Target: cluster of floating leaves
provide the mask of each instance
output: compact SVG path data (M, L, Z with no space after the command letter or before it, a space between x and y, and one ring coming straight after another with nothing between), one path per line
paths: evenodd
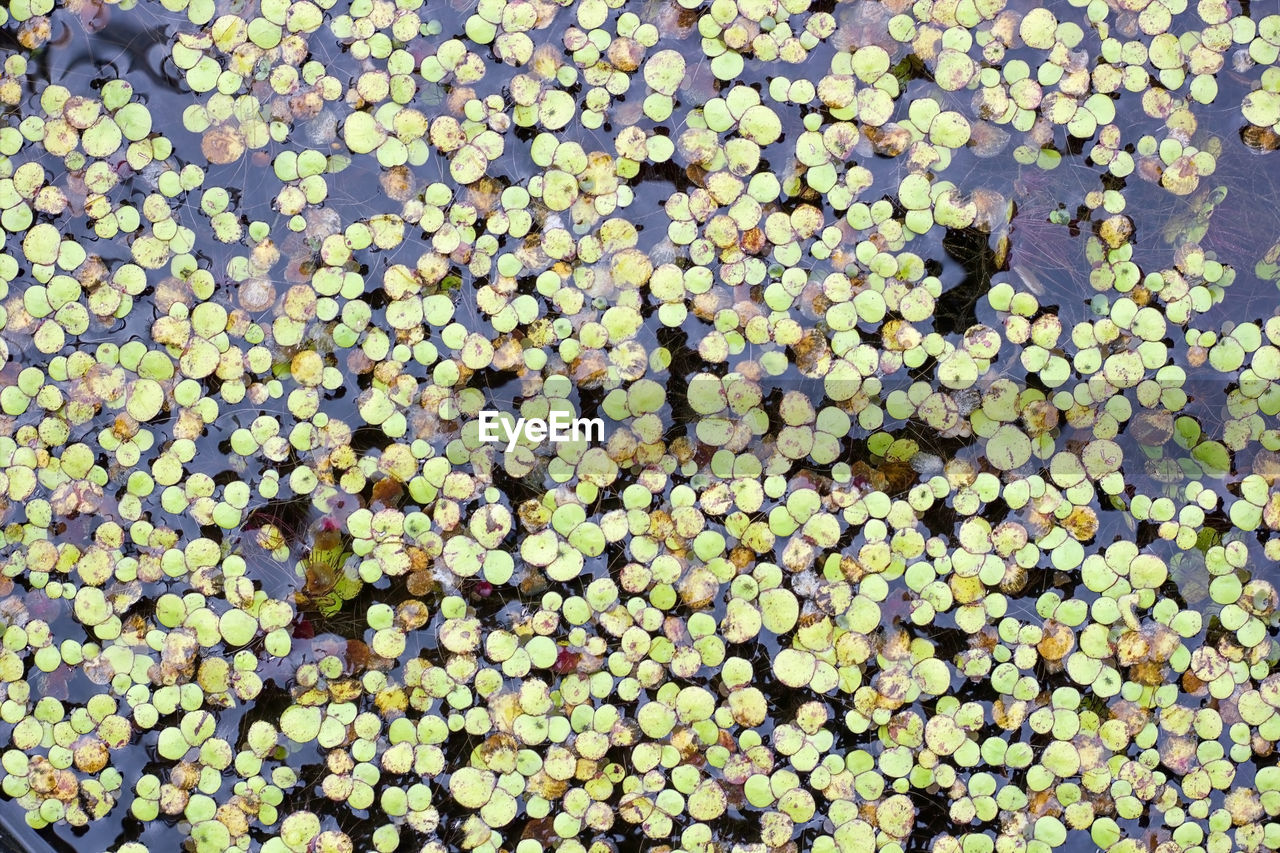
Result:
M496 0L429 6L418 0L15 0L0 12L0 362L0 790L29 826L106 851L495 851L890 851L1041 853L1080 842L1118 853L1280 848L1280 593L1280 317L1274 310L1280 253L1271 153L1280 147L1280 16L1223 0L1119 0L812 3L808 0ZM523 418L602 417L603 440L487 442L479 413L495 408Z

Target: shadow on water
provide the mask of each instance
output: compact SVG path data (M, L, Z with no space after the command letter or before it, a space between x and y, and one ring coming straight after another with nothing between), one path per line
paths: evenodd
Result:
M936 331L944 335L959 335L978 323L977 306L991 287L993 276L1002 271L998 263L995 250L990 246L989 234L977 228L972 227L963 229L948 229L942 241L942 247L948 257L963 269L963 278L956 284L944 290L936 305L935 324Z
M155 85L156 89L135 85L136 97L145 102L189 91L181 74L171 63L169 48L177 28L174 22L148 24L137 15L110 14L105 26L91 33L86 31L80 19L68 13L58 16L63 33L55 35L54 44L62 43L58 49L49 49L41 56L49 79L57 80L69 88L86 84L95 88L106 80L144 77Z

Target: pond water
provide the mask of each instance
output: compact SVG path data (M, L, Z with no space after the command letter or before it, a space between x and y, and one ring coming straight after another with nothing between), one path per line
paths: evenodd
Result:
M0 526L0 849L64 851L737 851L1250 850L1280 847L1280 673L1279 312L1280 14L1227 0L812 2L805 0L456 0L25 0L0 13ZM605 422L604 442L485 444L477 418L490 409L533 419L557 410Z

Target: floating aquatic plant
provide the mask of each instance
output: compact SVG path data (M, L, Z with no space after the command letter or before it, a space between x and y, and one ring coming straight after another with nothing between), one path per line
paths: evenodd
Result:
M610 850L644 842L667 849L1043 851L1086 842L1108 851L1277 847L1277 591L1265 568L1280 557L1279 323L1268 295L1279 266L1264 177L1280 138L1280 16L1218 2L867 4L485 0L451 10L404 2L24 2L6 8L0 141L0 782L9 814L53 834L91 826L118 853L156 844L202 851ZM549 441L560 418L601 430ZM114 28L147 28L119 54ZM84 33L95 67L74 59Z

